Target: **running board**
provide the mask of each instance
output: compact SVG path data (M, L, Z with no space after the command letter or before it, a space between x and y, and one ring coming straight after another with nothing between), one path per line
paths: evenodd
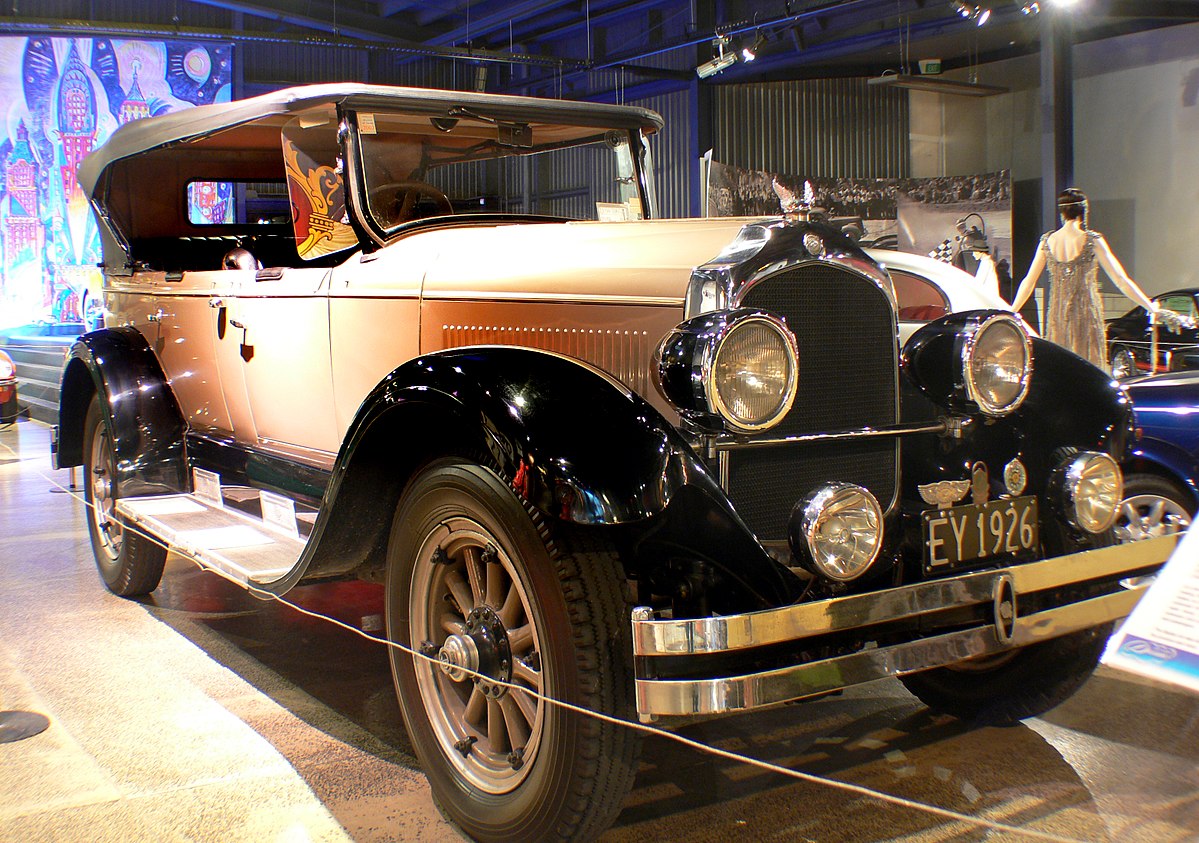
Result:
M215 505L193 493L119 499L116 503L116 512L137 527L161 539L171 551L196 559L202 566L225 574L241 583L266 584L279 579L292 571L307 542L285 526L247 515L232 508Z

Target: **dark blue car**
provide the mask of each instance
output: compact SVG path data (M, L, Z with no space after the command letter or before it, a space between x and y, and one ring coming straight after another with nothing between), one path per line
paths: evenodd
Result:
M1125 541L1152 537L1186 529L1199 503L1199 371L1182 371L1130 380L1123 384L1132 399L1139 436L1131 456L1123 465L1125 476L1125 499L1117 529L1118 536Z

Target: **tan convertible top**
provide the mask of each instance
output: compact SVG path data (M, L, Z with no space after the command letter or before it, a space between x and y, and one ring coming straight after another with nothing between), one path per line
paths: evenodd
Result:
M469 108L500 120L540 122L619 129L639 129L650 134L663 128L662 118L653 111L639 107L442 90L340 83L289 88L249 99L185 109L154 118L134 121L119 128L106 143L85 159L79 169L79 185L91 197L102 174L113 162L156 148L196 140L230 128L278 116L287 116L321 105L336 104L357 110L402 111L446 117L451 108Z

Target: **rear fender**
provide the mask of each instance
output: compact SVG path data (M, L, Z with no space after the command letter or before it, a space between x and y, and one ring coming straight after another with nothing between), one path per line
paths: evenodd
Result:
M142 335L133 328L115 328L86 333L76 341L68 357L61 385L57 464L60 468L84 464L83 444L85 415L93 395L98 395L112 435L121 495L128 496L177 492L187 488L184 436L186 428L180 408L158 361Z

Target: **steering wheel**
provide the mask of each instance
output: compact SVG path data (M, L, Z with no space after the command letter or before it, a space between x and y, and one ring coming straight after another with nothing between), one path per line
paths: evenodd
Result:
M444 192L429 183L418 181L387 182L373 187L370 192L372 207L376 205L376 196L385 203L389 196L394 205L393 223L406 222L413 218L415 207L422 197L428 197L433 201L440 213L453 214L452 204Z

